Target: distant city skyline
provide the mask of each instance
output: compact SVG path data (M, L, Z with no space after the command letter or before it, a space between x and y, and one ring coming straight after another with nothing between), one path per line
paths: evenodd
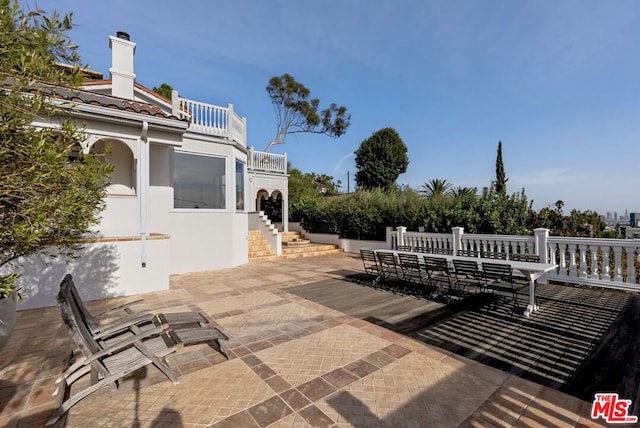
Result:
M272 147L275 153L287 152L291 164L303 171L332 175L346 185L347 171L354 178L354 150L376 130L393 126L407 145L410 167L397 181L417 189L432 178L445 179L456 186L485 188L494 178L497 141L501 139L509 193L523 189L537 210L563 199L566 213L574 208L599 212L640 209L640 198L628 189L640 189L636 155L640 140L640 55L636 55L640 34L640 1L622 0L614 3L589 0L494 2L459 1L455 2L409 1L401 3L361 0L305 3L305 7L294 1L188 2L157 0L152 3L115 0L108 2L80 2L69 0L30 0L22 3L48 11L73 12L76 26L70 33L85 64L109 77L110 55L107 38L118 30L127 31L136 44L135 69L137 81L150 88L166 81L187 98L219 105L234 104L235 111L248 119L248 145L261 151L275 136L275 118L265 87L272 76L288 73L307 86L324 107L333 101L347 107L353 118L346 134L336 141L321 135L292 134L286 144Z

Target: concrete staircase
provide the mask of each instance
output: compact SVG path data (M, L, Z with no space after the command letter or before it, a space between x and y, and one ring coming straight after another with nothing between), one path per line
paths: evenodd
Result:
M302 238L299 232L293 232L280 232L282 239L282 258L286 259L315 256L338 253L343 251L336 246L325 244L318 244L312 243L308 240Z
M282 256L278 257L273 251L260 231L256 230L254 231L249 231L248 245L249 249L249 263L256 263L282 259L286 259L324 255L342 252L342 250L333 245L319 244L310 243L308 240L302 238L299 232L280 232L282 243Z
M249 263L263 262L278 259L278 256L274 252L262 234L259 230L250 230L248 238L248 252Z

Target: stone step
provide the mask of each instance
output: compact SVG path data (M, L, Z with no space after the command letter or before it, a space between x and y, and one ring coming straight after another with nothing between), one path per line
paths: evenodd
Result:
M284 245L288 247L293 247L306 245L310 244L310 241L305 239L299 238L297 238L297 239L281 243Z
M255 257L268 256L273 255L275 256L274 252L270 249L266 250L260 250L256 251L250 250L248 254L249 258Z
M291 232L278 232L280 233L283 244L286 242L292 241L297 239L301 239L301 236L299 232L293 232L289 231Z
M290 247L283 247L283 254L289 254L310 252L325 251L332 250L336 249L336 246L328 244L316 244L310 243L312 244L307 244L298 246Z
M249 248L249 253L251 253L257 251L273 251L271 248L271 246L267 244L262 244L264 245L250 245Z
M275 256L275 255L270 246L260 231L249 231L248 242L248 256L250 260L262 257Z
M343 250L336 248L330 250L316 251L312 251L300 253L283 254L280 258L287 259L291 259L305 257L313 257L339 253L343 252Z
M274 255L268 255L266 256L249 256L249 263L258 263L272 261L277 260L280 258L278 256Z

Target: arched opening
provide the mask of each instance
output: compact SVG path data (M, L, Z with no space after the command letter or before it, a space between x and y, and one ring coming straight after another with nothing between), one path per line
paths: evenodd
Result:
M282 192L278 190L274 190L268 198L262 201L262 209L265 213L272 221L277 223L282 222L283 204L283 197Z
M112 195L136 195L135 184L135 162L133 154L130 148L124 143L118 140L103 140L98 141L90 147L90 152L98 154L106 154L105 159L114 166L114 170L110 175L110 184L107 189L107 194Z
M269 193L266 189L262 189L257 192L256 197L255 207L256 211L262 211L264 208L264 201L266 201L269 197Z

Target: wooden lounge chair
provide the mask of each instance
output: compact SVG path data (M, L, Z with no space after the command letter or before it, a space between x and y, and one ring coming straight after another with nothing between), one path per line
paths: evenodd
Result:
M203 326L208 324L208 320L201 314L197 312L187 312L154 314L145 309L134 311L131 307L145 302L141 299L125 304L113 307L97 315L93 316L80 297L78 290L69 274L69 278L65 277L63 281L68 285L70 293L76 304L94 338L101 338L128 328L131 325L136 325L142 329L175 327L182 325L194 325Z
M103 341L95 340L79 307L76 303L71 288L72 280L71 275L66 275L61 285L58 300L63 321L82 354L56 381L59 386L57 391L58 397L57 409L45 425L52 425L72 407L84 398L105 386L111 385L117 388L119 380L152 363L168 377L174 384L178 383L178 377L163 359L182 346L216 340L229 340L218 329L203 327L174 330L168 329L159 334L154 328L142 332L135 324L125 333L115 335ZM68 389L74 382L88 373L91 373L91 386L74 394L65 400Z
M410 252L412 251L412 247L409 245L399 245L401 246L397 246L396 249L398 251L405 251Z

